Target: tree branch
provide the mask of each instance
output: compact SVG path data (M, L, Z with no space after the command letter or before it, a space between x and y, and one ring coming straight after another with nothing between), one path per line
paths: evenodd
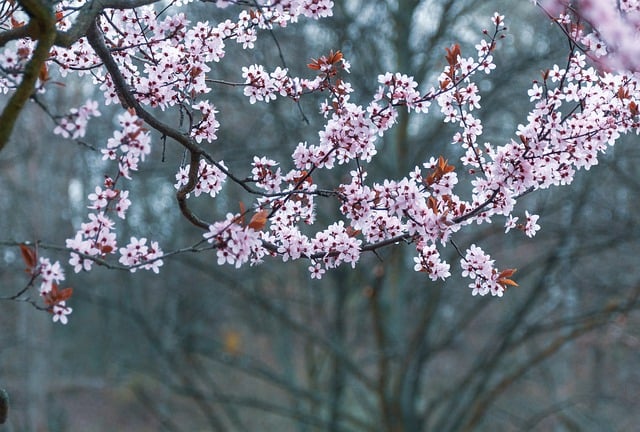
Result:
M49 56L49 52L54 43L55 37L55 16L50 5L43 0L20 0L21 4L30 17L29 32L38 34L38 42L30 60L25 67L22 81L5 106L0 117L0 152L4 148L11 136L15 123L27 101L33 93L41 70Z

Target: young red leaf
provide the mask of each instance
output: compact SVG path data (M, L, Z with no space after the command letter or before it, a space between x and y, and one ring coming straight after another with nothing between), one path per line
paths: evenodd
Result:
M69 288L59 289L57 284L53 283L51 290L43 295L44 302L49 306L53 306L67 300L71 297L73 293L73 289Z
M452 69L455 64L457 64L458 58L459 57L461 53L459 44L455 44L450 47L452 48L446 48L445 46L446 53L447 51L446 57L447 61Z
M20 244L20 248L22 257L27 267L26 270L28 272L32 272L35 267L37 263L37 255L35 249L29 247L24 244Z
M519 286L516 282L509 278L518 270L514 269L506 269L502 271L501 271L499 275L498 276L497 283L501 285L505 288L509 286Z
M240 213L240 215L236 218L234 220L235 223L237 223L242 226L245 226L246 223L245 218L246 212L246 208L243 202L241 200L239 203Z
M346 232L349 237L353 237L357 236L361 234L361 230L357 230L350 226L349 225L346 229Z
M39 72L38 79L39 77L40 81L44 82L49 80L49 76L48 69L46 63L43 63Z
M24 26L26 24L22 21L20 21L14 18L13 15L10 18L10 23L11 21L12 28L16 28Z
M256 231L261 231L265 226L267 221L268 213L267 211L263 209L258 212L254 214L250 221L248 226Z

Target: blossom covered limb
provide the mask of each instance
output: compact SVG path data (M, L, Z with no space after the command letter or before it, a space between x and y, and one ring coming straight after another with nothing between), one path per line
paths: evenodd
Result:
M65 302L73 295L73 288L59 288L59 283L65 280L64 270L58 261L52 262L47 258L39 257L37 246L28 245L24 243L16 243L20 250L23 261L26 267L25 272L29 275L29 279L25 286L12 295L5 297L0 297L0 300L10 300L27 302L37 309L49 312L53 315L53 321L65 324L69 321L67 317L72 311L72 308L67 307ZM27 292L38 283L37 291L42 301L38 302L30 298Z

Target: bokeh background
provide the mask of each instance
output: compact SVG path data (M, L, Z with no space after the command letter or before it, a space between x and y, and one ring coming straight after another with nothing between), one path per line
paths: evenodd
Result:
M634 430L640 422L640 322L637 299L640 288L640 233L638 211L640 196L640 146L636 135L623 138L590 172L581 172L572 186L539 192L522 200L516 209L540 213L542 229L532 241L519 232L504 233L503 223L469 227L454 237L458 245L480 244L503 268L516 267L519 287L510 289L502 299L472 297L466 281L456 276L442 284L413 271L412 245L401 245L363 256L355 271L349 267L328 272L322 281L310 280L305 262L283 264L269 259L264 265L239 270L217 266L215 253L184 254L166 260L160 275L94 268L90 273L73 274L67 269L67 283L75 288L70 323L62 327L26 302L0 301L0 384L11 396L10 418L0 431L300 431L617 431ZM531 107L525 91L544 69L566 62L568 44L561 32L530 1L440 0L335 0L334 17L314 22L305 21L272 34L261 34L256 49L246 52L230 43L226 59L212 69L211 78L240 82L240 67L258 62L271 69L285 62L293 74L310 75L305 64L332 49L340 49L352 65L350 77L355 101L366 104L377 88L376 75L392 70L412 75L428 89L445 65L444 49L457 41L470 56L495 10L505 15L509 31L495 54L497 70L480 80L484 140L496 143L509 141ZM0 297L12 296L27 282L16 242L30 240L63 245L86 217L87 195L112 169L93 148L104 146L116 123L117 106L104 109L81 144L52 135L52 120L34 103L26 108L10 144L0 154ZM318 111L319 98L305 98L300 105L310 124L303 122L298 106L286 100L250 105L238 87L215 86L213 93L222 127L210 151L231 168L245 174L253 155L268 155L286 164L298 141L313 141L324 122ZM129 186L135 202L119 237L146 236L159 240L165 252L196 243L203 234L180 217L172 183L183 157L180 147L155 135L153 153ZM445 155L455 166L461 150L450 144L453 127L443 124L436 106L429 115L401 114L398 123L383 140L369 173L376 178L399 178L429 156ZM101 95L90 82L80 80L56 87L38 98L56 115ZM213 221L251 199L229 184L218 199L192 198L193 206L203 218ZM189 4L191 21L219 22L234 13L234 9L219 10L211 3ZM335 214L335 202L319 206L319 220L330 221ZM454 247L444 250L454 274L459 273ZM46 255L66 262L65 253L49 250ZM177 124L179 114L167 111L165 120Z

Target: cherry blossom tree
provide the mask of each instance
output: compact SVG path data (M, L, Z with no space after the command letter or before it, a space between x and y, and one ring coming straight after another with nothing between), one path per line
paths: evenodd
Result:
M420 86L412 77L393 71L374 77L379 89L363 104L356 103L349 77L350 64L339 48L308 60L309 76L292 76L287 68L250 64L238 71L236 82L215 78L216 64L223 62L229 43L251 51L259 36L306 19L321 19L332 14L332 1L215 1L211 8L231 8L236 18L217 23L190 21L181 0L163 3L146 0L91 2L5 1L2 11L0 87L9 96L0 118L0 149L6 146L24 104L76 76L89 78L104 94L100 101L90 100L62 115L51 113L54 133L71 140L80 140L107 104L122 106L117 127L100 152L113 168L87 197L88 216L60 249L68 251L67 272L91 271L94 266L159 272L168 256L184 253L212 251L218 264L239 267L274 259L307 261L310 278L319 278L339 266L356 267L362 254L409 243L414 251L414 269L432 280L444 280L459 270L474 295L502 296L515 283L515 269L501 267L477 244L458 246L454 236L465 226L492 223L504 223L505 232L516 229L532 238L540 228L538 215L516 209L518 199L539 189L571 184L578 170L589 170L621 135L638 130L638 88L636 76L623 68L631 65L621 57L604 71L598 61L607 51L610 23L599 27L586 2L581 13L591 20L592 33L568 10L556 15L542 7L566 34L570 47L565 65L549 65L527 92L532 108L525 121L514 126L513 138L507 143L489 143L482 140L483 126L477 114L483 100L476 81L496 68L493 55L507 31L504 15L494 13L478 37L474 52L463 53L457 43L445 48L445 66L435 82ZM215 155L223 101L216 98L216 87L237 87L254 104L266 104L283 97L295 104L315 93L325 97L319 108L326 125L309 141L290 144L290 160L279 160L257 153L249 167L233 167ZM176 162L176 201L185 220L204 233L200 242L166 253L158 242L144 237L119 238L118 232L136 198L128 189L153 147L159 143L182 146L185 160ZM382 181L369 180L379 154L376 143L392 128L401 111L440 116L443 122L458 127L450 142L464 152L457 166L439 154L417 163L410 171ZM30 278L11 299L25 299L34 287L43 299L34 305L52 312L54 321L66 323L72 308L68 304L73 290L61 287L65 278L65 265L42 252L57 246L26 242L19 245ZM214 201L227 182L239 186L245 195L223 220L206 221L192 209L191 202L204 194ZM315 215L320 202L335 206L334 222L320 227ZM443 248L455 248L460 262L452 265L441 258ZM626 1L621 10L631 17L638 6ZM336 169L343 179L336 183L328 173ZM622 44L610 49L621 54L627 52Z

